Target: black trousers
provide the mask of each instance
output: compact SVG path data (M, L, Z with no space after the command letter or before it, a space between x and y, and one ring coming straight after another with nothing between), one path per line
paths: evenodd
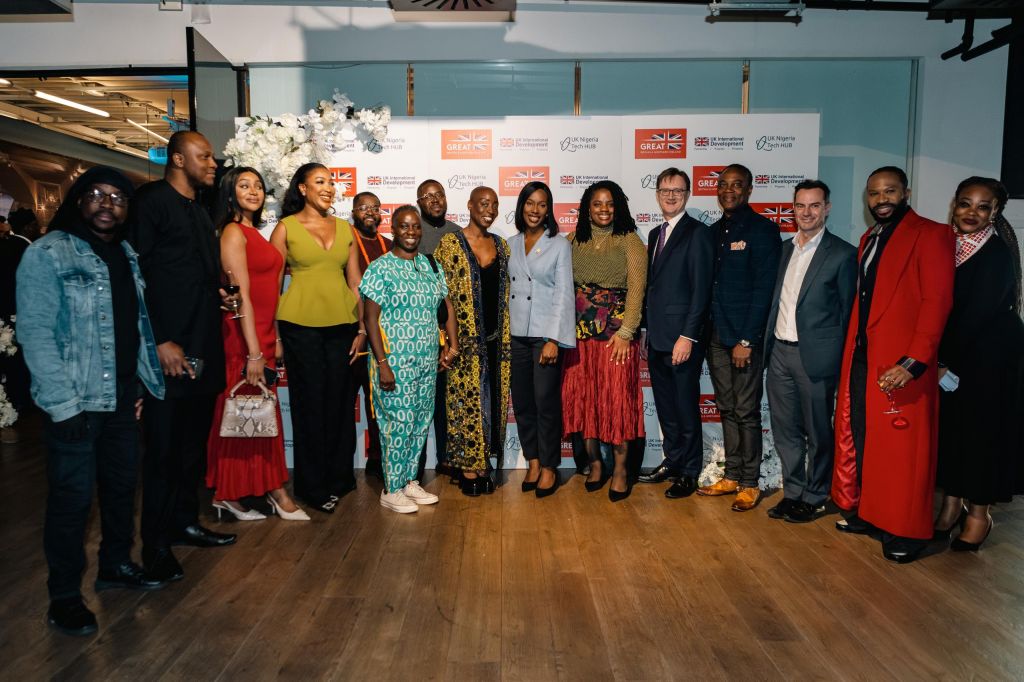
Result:
M854 443L857 474L857 486L861 485L866 429L866 399L867 377L867 358L866 349L856 347L851 360L849 389L850 401L850 418L852 437Z
M725 456L725 478L738 481L741 486L753 487L758 485L763 450L761 420L761 401L763 393L763 354L759 345L751 348L751 364L743 368L736 368L732 363L732 347L723 345L717 336L717 330L713 330L708 350L708 365L723 429Z
M173 539L187 526L198 523L199 486L205 470L207 441L213 418L213 412L217 394L207 393L159 400L147 395L143 415L145 443L145 455L143 459L143 500L141 522L141 531L144 555L168 547Z
M529 460L539 459L541 466L557 469L561 460L561 439L562 419L561 396L561 352L556 363L552 365L539 365L539 358L545 342L543 338L512 336L511 341L511 395L519 437L525 458Z
M134 503L139 455L139 434L134 415L134 383L121 389L115 412L86 412L87 432L83 438L71 442L58 437L48 416L44 418L44 438L48 449L47 460L48 493L46 507L43 544L49 571L48 590L51 600L80 596L81 577L86 565L84 542L94 487L98 488L102 538L99 550L99 570L112 570L130 559L133 536Z
M287 370L294 453L294 493L309 504L318 506L326 502L330 495L341 495L355 487L353 460L355 448L354 398L356 383L348 353L358 330L356 323L322 327L310 327L279 321L279 330L283 343Z
M697 477L701 471L703 463L703 435L699 409L700 375L703 358L703 345L695 342L691 356L687 361L678 365L672 365L672 353L650 349L648 356L652 390L659 421L663 434L663 453L670 467L676 475Z

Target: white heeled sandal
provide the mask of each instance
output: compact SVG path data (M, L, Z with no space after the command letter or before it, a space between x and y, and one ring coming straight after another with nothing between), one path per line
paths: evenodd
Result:
M275 513L281 518L285 520L300 521L307 521L311 520L309 516L305 511L297 507L296 511L288 512L283 510L278 504L272 495L268 494L266 498Z
M227 501L213 500L212 505L217 511L218 522L221 518L222 512L227 512L234 516L237 520L244 521L249 521L262 520L267 517L259 511L253 510L236 509Z

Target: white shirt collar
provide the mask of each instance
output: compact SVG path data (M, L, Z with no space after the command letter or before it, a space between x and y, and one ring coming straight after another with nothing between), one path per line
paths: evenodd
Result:
M794 246L802 251L806 250L810 248L814 248L818 246L822 240L827 228L823 227L814 237L801 246L795 235L794 240Z

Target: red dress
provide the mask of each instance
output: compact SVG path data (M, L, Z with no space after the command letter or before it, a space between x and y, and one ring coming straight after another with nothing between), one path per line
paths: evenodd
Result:
M261 496L269 491L279 488L288 480L279 410L278 411L279 435L274 438L221 438L219 434L224 402L229 391L242 377L248 352L241 327L241 320L229 319L233 313L225 312L222 324L225 352L227 389L217 398L213 423L207 444L208 460L206 484L215 490L214 499L235 500L248 496ZM261 349L269 367L274 367L276 334L274 325L279 293L279 274L283 266L283 260L279 252L254 228L241 225L246 241L246 254L250 293L255 325ZM252 387L242 386L239 392L252 392Z

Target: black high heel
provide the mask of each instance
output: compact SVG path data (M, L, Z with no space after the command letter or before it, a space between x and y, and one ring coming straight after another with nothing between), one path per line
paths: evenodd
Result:
M962 530L965 524L968 513L968 508L964 504L958 517L950 527L946 529L935 528L933 533L932 540L935 541L949 541L953 529L958 527Z
M484 492L484 488L483 477L479 476L472 478L466 478L463 472L460 478L460 489L463 495L474 497L481 496Z
M987 539L994 527L994 521L990 517L989 522L989 526L984 536L979 542L975 543L964 541L959 538L953 539L950 545L950 550L956 552L978 552L982 545Z
M480 474L478 472L478 480L482 481L483 487L483 494L489 495L495 493L496 485L491 473L492 470L488 470L486 473Z
M632 489L632 485L628 483L625 491L615 491L613 488L609 487L608 497L611 502L618 502L624 500L630 496Z
M610 478L610 476L606 476L602 471L601 477L596 481L585 481L585 490L588 492L595 492L600 490Z
M542 488L535 484L535 494L537 498L544 498L553 495L561 484L560 476L557 470L555 470L554 477L554 483L549 488Z

